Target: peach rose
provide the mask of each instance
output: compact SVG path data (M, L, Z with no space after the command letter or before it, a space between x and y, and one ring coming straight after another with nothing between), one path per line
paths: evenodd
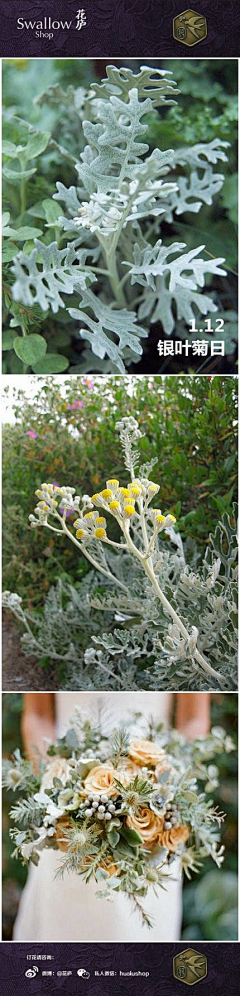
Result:
M158 843L162 846L167 848L171 852L176 852L181 845L185 844L190 835L190 831L189 827L180 824L178 827L164 830L160 833Z
M97 765L91 769L84 782L84 795L93 794L99 795L103 794L109 797L117 796L118 793L116 789L115 782L116 773L111 763L107 761L105 764Z
M159 842L159 837L163 830L164 823L164 819L159 817L153 813L153 811L144 806L139 808L139 815L136 814L126 817L126 826L137 831L142 839L145 846L151 847Z
M49 789L53 787L53 782L54 778L58 778L62 783L64 787L69 779L71 773L71 769L67 760L67 759L57 756L48 764L48 765L43 775L41 786L41 790Z
M121 782L124 787L127 787L131 781L133 781L136 776L139 775L139 766L133 763L130 759L126 759L121 761L116 771L117 779Z
M140 740L135 740L131 742L128 751L129 757L137 764L141 766L148 766L146 765L156 766L165 759L165 753L161 747L152 741L145 739Z

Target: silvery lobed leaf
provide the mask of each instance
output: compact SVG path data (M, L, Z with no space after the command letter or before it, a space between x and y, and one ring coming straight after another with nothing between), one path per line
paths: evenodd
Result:
M145 66L141 66L139 72L135 74L131 69L124 67L118 68L112 65L106 67L107 77L100 84L96 83L91 84L91 90L102 99L108 99L113 94L121 98L122 101L127 101L129 92L133 87L137 87L138 91L139 99L144 99L149 96L151 97L152 106L155 107L166 103L174 105L175 101L170 99L166 101L165 97L170 97L179 91L174 80L168 79L173 74L168 70L162 70Z
M88 340L94 353L102 359L108 355L122 374L125 370L124 361L124 352L127 346L138 354L142 355L142 348L138 337L147 337L147 332L141 327L136 325L136 314L124 308L120 311L104 303L90 291L86 289L82 295L81 306L77 309L69 309L69 315L81 323L80 333L83 339ZM83 308L91 311L94 317L90 317ZM83 321L87 327L82 327Z
M13 299L27 305L39 304L44 311L50 306L54 314L65 305L61 295L66 294L72 294L76 286L84 288L88 284L96 279L94 275L88 271L85 265L88 250L76 250L70 246L60 251L55 242L48 246L36 239L35 241L36 247L28 257L23 251L18 253L13 264L12 269L16 279L13 288Z

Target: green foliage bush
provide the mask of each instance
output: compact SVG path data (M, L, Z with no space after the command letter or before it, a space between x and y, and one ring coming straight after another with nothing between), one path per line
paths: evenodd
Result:
M108 477L122 477L124 470L121 449L116 447L115 422L127 414L137 417L143 434L139 447L143 461L157 460L155 476L161 488L161 504L177 517L179 529L184 540L192 536L202 554L210 535L224 512L229 513L236 497L237 479L236 425L237 421L237 382L235 378L179 377L132 377L130 392L128 378L116 377L64 378L62 390L59 380L49 377L38 382L33 396L26 397L24 390L15 391L15 424L3 426L3 587L19 593L26 607L41 607L49 587L59 577L74 584L81 579L88 568L84 559L76 555L74 549L59 536L56 544L54 534L29 529L28 519L35 491L43 481L57 481L60 486L78 483L82 493L92 493L102 486ZM7 403L8 388L4 388Z

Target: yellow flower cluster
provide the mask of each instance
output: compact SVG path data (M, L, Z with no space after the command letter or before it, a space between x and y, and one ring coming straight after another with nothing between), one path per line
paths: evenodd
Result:
M138 479L130 481L126 487L122 487L117 479L109 479L106 483L106 488L99 492L92 495L91 500L93 504L100 506L109 511L117 518L119 522L129 520L134 516L137 516L141 510L146 511L151 500L159 492L159 486L154 482L144 479ZM156 533L164 527L175 524L176 520L174 516L170 513L163 515L160 509L151 509L150 513Z
M110 512L117 520L121 527L126 524L144 514L152 521L155 535L166 527L174 524L176 520L172 514L163 515L160 509L148 508L152 498L159 492L159 486L146 478L131 480L126 487L120 485L119 480L115 478L107 480L105 488L91 497L85 496L86 500L82 513L79 508L79 496L74 497L75 489L56 485L43 483L36 493L39 500L33 514L29 517L32 526L47 525L47 517L49 513L53 514L60 511L64 520L69 511L75 511L82 516L75 519L74 526L76 533L76 537L81 543L93 538L102 541L107 540L106 525L106 517L101 514L101 510ZM93 508L94 506L100 507L100 512Z
M55 513L60 504L64 510L73 509L75 489L68 487L60 487L56 485L48 483L43 483L40 488L36 490L35 494L39 500L34 510L35 514L39 517L36 519L32 514L29 518L32 526L39 525L47 523L47 515L50 513Z

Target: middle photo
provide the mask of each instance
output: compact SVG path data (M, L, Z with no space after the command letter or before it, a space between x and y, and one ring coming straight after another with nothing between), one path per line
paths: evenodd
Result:
M55 691L136 690L161 691L234 690L237 682L236 558L237 420L237 380L233 377L95 377L89 378L22 378L5 389L6 422L3 433L4 527L3 571L4 587L3 685L4 691Z

